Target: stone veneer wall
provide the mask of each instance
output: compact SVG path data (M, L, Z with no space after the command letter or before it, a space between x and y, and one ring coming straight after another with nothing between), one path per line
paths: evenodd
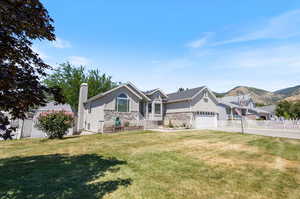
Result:
M164 118L164 125L168 126L170 120L174 126L183 126L183 124L190 126L191 124L191 120L193 116L193 113L189 112L181 112L179 113L167 113Z
M139 118L139 113L137 111L124 113L122 112L117 112L113 110L104 110L104 120L105 122L110 121L114 121L116 117L119 117L123 122L125 121L129 121L138 120Z

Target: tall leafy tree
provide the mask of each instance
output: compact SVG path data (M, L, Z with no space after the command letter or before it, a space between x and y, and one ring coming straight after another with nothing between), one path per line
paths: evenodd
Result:
M44 80L45 84L50 87L58 87L62 89L62 93L66 99L66 103L70 104L73 110L77 112L78 106L79 92L81 83L88 83L89 88L88 91L88 96L91 97L97 94L102 93L115 87L119 84L112 81L111 76L106 75L105 73L103 74L98 70L91 70L87 72L83 66L78 67L74 66L67 62L60 65L55 71Z
M31 48L33 40L55 40L53 21L47 11L39 0L1 0L0 3L0 111L8 111L13 118L26 118L26 113L31 107L45 105L46 93L54 94L56 100L62 102L63 99L60 97L58 88L51 88L43 86L40 81L41 78L46 75L45 70L52 68L44 62ZM0 117L3 117L0 121L6 121L4 114L0 112ZM3 130L7 126L3 122L0 125Z
M279 103L278 104L275 111L277 116L282 117L284 117L286 119L300 119L300 102L293 102L283 101Z

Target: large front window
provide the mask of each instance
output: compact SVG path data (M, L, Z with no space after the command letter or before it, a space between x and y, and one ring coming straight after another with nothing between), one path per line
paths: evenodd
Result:
M155 114L161 114L161 104L155 104Z
M129 112L129 100L128 96L124 94L120 94L116 99L116 111L119 112Z

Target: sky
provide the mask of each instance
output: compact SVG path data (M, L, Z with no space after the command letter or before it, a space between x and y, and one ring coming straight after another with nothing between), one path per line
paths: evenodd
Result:
M87 70L96 68L112 77L114 81L126 82L130 81L143 91L161 87L166 93L176 91L179 87L192 88L204 85L217 92L223 92L240 85L256 87L272 91L300 84L300 0L245 0L241 1L233 0L213 0L207 1L201 0L153 0L149 1L131 0L124 1L118 0L91 0L85 1L63 0L42 0L42 2L54 20L55 32L57 38L55 42L41 41L34 42L33 49L38 52L45 62L56 67L60 64L67 61L77 66L84 65Z

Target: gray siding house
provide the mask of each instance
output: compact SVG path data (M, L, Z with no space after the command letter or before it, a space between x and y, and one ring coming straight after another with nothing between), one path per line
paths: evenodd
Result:
M240 115L237 113L239 112L248 119L270 119L271 115L270 112L267 111L260 108L257 108L253 100L249 94L248 95L232 96L225 96L227 97L218 98L219 104L219 119L222 120L229 120L240 119Z
M162 124L167 124L171 122L174 126L188 126L198 128L217 125L218 105L218 101L214 94L205 86L169 94L168 95L159 89L154 89L150 91L143 92L129 82L129 83L122 84L117 87L106 92L87 99L88 87L87 83L82 84L80 89L77 131L87 131L98 132L102 130L104 124L112 124L118 116L122 122L135 122L145 120L155 121Z

